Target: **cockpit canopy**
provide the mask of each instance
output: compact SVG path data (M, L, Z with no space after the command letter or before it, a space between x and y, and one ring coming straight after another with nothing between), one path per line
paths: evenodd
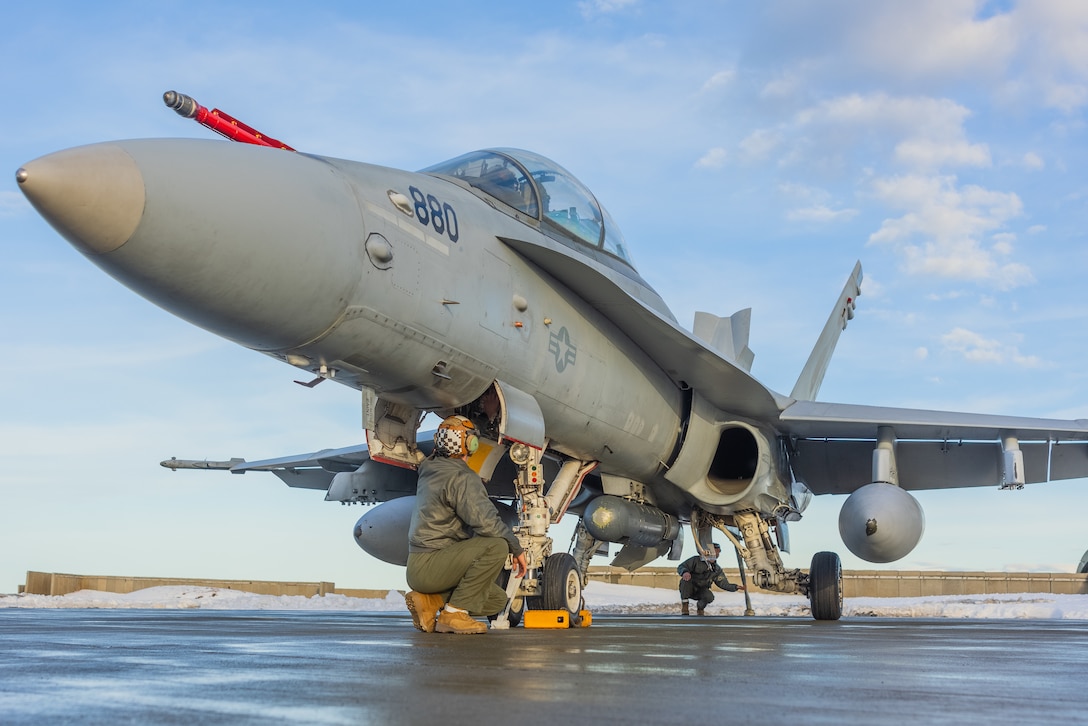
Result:
M501 202L559 231L581 244L604 251L623 260L633 268L622 235L610 216L587 188L565 169L549 159L528 151L504 148L472 152L421 170L427 173L454 177L486 193Z

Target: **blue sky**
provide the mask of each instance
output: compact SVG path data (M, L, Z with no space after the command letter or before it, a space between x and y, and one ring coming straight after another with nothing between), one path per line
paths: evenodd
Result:
M13 591L28 569L105 574L332 580L343 586L404 586L400 570L376 564L354 546L349 532L363 510L323 502L320 493L288 489L272 476L169 472L156 465L162 458L263 458L360 442L359 396L342 386L296 387L294 370L186 325L117 284L68 246L26 205L13 179L20 163L64 147L121 138L212 135L162 106L163 91L179 89L307 152L415 169L485 146L521 146L554 158L586 182L622 227L637 265L686 326L697 309L724 315L752 306L754 374L777 391L789 391L855 259L865 266L863 295L820 393L823 400L1065 418L1088 417L1085 335L1088 198L1088 4L1068 2L660 2L602 0L553 4L531 12L508 2L356 4L145 2L7 4L0 11L2 119L0 123L0 245L0 326L7 348L0 360L0 591ZM1074 481L1005 492L987 489L924 493L927 536L899 568L1070 570L1088 547L1081 512L1088 504L1086 482ZM818 498L793 532L792 566L805 566L815 550L844 550L835 526L842 498ZM846 568L871 567L844 554Z

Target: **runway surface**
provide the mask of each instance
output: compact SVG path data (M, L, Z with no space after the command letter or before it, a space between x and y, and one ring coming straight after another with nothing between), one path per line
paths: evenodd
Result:
M411 724L740 723L744 721L848 724L1083 723L1088 717L1088 624L1083 622L857 618L822 623L800 618L706 618L602 616L586 629L495 631L472 637L415 632L407 615L345 612L97 610L0 610L0 723L216 723Z

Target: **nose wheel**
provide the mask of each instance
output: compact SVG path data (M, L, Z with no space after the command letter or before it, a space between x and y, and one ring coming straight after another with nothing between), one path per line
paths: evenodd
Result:
M569 622L572 627L580 625L580 612L582 608L582 579L574 557L567 553L556 553L547 557L544 564L542 594L541 600L543 609L567 611L569 618Z

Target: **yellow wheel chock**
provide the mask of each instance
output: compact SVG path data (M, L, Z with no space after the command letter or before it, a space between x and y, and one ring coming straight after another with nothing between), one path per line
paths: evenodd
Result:
M545 629L564 629L572 627L568 611L563 610L527 610L523 613L522 624L524 628ZM579 623L581 627L589 627L592 621L592 614L587 610L580 610L579 615Z

